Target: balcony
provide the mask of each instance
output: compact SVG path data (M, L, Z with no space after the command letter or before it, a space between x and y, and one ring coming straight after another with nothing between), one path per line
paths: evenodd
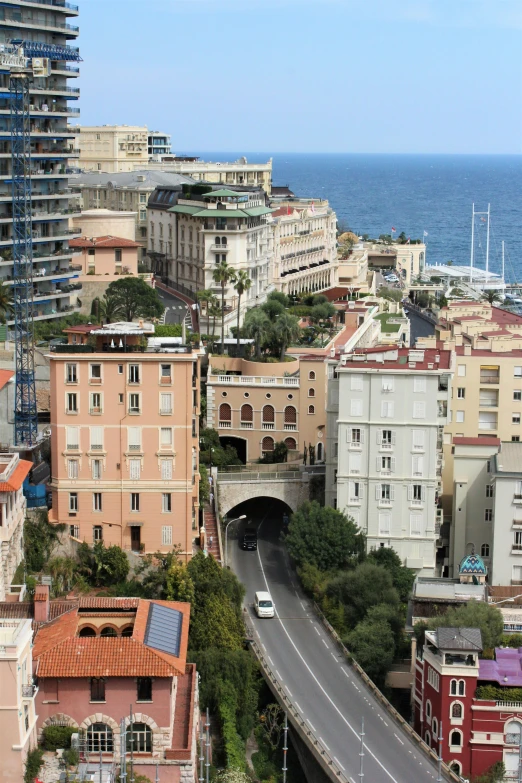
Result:
M522 554L522 544L513 543L512 545L512 549L511 550L512 554Z
M272 376L248 376L220 375L210 374L207 381L211 384L242 385L269 386L299 387L300 381L299 377L289 376L280 377Z
M480 384L499 384L499 373L482 373L481 371L480 378Z
M253 423L251 422L241 421L240 423L240 427L244 429L252 429L253 427Z
M38 690L36 685L31 684L21 686L22 694L22 699L30 699L34 698Z
M231 421L219 421L218 423L218 427L221 428L231 428Z
M262 422L262 429L265 430L274 430L275 428L275 424L272 422Z
M297 431L297 424L287 423L285 423L284 426L284 430L287 431Z

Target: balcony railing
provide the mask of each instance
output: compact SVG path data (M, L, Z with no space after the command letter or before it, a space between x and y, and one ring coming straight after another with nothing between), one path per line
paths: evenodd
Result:
M498 384L499 382L499 374L481 374L480 377L480 383L489 384Z
M254 423L250 422L241 421L240 424L241 428L253 429L251 428L253 428L253 424Z
M297 429L297 424L293 423L285 423L284 426L284 430L287 431L296 431Z
M300 379L297 377L253 376L216 375L212 374L208 376L210 382L231 385L249 385L272 386L288 386L299 387Z
M481 430L496 430L497 428L497 423L496 421L492 422L488 422L482 421L479 420L478 429Z
M274 423L266 422L262 422L262 429L265 430L273 430L275 429L275 425Z
M34 697L36 693L36 687L33 683L28 685L23 685L21 686L22 690L22 698L25 699L30 699Z
M219 421L218 426L221 428L231 428L231 421Z

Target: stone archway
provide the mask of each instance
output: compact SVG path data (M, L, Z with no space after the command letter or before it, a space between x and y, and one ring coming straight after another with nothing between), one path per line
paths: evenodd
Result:
M97 723L102 723L108 725L111 729L113 733L113 752L114 760L118 760L120 756L120 727L119 723L109 716L102 713L96 713L88 717L80 724L79 728L86 732L91 725Z
M152 757L159 759L163 758L165 748L171 747L171 737L169 727L159 727L154 719L143 713L135 713L133 716L133 723L142 723L148 726L152 732ZM125 717L126 729L130 724L130 717Z
M41 740L44 729L50 726L67 726L75 728L79 728L78 723L69 715L62 713L56 713L44 720L41 725L38 731L38 739Z

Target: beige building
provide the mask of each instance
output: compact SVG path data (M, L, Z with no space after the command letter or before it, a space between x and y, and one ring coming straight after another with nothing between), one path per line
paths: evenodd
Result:
M296 198L285 203L278 200L272 205L277 207L267 220L273 231L274 243L274 253L272 265L272 281L276 289L287 294L297 294L322 290L338 284L338 270L336 228L337 222L336 215L327 202Z
M131 211L121 211L102 208L83 210L81 214L73 218L73 225L81 230L81 235L92 238L106 236L120 237L132 241L136 241L136 226L137 212Z
M89 275L93 276L100 275L137 275L138 269L138 255L139 245L134 241L117 236L95 236L91 237L83 236L71 241L71 247L81 252L78 259L82 267L82 275Z
M346 286L350 293L375 293L376 274L368 269L368 249L364 243L358 243L352 249L348 258L342 258L340 252L338 260L338 282L340 286Z
M9 619L0 617L0 711L0 783L12 783L24 780L26 753L37 745L36 728L35 698L38 687L33 684L32 649L32 622L28 619Z
M7 454L0 454L0 601L5 600L10 591L10 587L17 567L23 558L23 528L26 510L26 500L23 493L23 483L33 466L31 462L20 459L18 454Z
M82 127L74 128L77 132L77 141L80 151L79 166L85 171L97 171L109 173L131 171L148 162L148 128L143 126L104 126Z
M244 156L233 162L207 162L196 159L187 159L164 156L158 161L149 160L145 168L151 171L170 173L175 173L189 177L196 181L227 186L244 186L250 188L258 187L263 189L269 196L271 192L272 182L272 158L266 163L249 163Z
M368 263L370 268L377 268L396 272L401 282L407 287L418 276L424 272L426 260L426 245L422 243L408 244L392 243L388 245L381 243L364 243L368 250Z

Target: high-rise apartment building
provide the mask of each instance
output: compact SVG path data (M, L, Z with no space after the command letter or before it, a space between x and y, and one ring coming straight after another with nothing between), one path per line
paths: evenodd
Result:
M192 543L198 520L198 485L199 355L188 346L180 346L181 338L154 338L154 325L140 322L111 324L104 327L82 326L67 329L70 344L56 347L50 355L51 396L52 507L50 521L68 524L71 536L91 544L100 541L138 552L170 551L173 545L180 545L182 558L192 557ZM89 343L82 343L87 331Z
M406 565L430 577L436 571L436 544L441 518L438 500L441 490L442 452L442 434L450 408L451 377L453 372L451 351L423 350L378 346L339 357L329 365L327 405L327 445L326 502L349 514L366 534L368 548L393 547Z
M149 157L157 155L171 155L171 136L158 131L152 131L148 130L148 153Z
M26 508L26 500L22 490L23 483L32 467L32 463L26 460L21 460L18 454L1 454L0 459L0 601L5 600L10 588L17 567L23 558L23 530Z
M77 302L78 288L70 289L71 279L76 273L70 269L72 255L68 241L71 235L78 235L78 229L69 229L70 200L74 193L69 184L68 161L78 156L74 143L74 134L68 124L68 118L79 114L79 109L70 105L79 99L79 89L68 86L68 79L79 77L79 69L73 61L55 60L45 51L41 54L52 58L50 76L33 78L30 88L31 180L32 204L34 319L41 320L56 317L79 310ZM24 0L6 0L0 9L0 44L9 44L14 40L26 40L65 48L78 37L79 28L68 23L68 18L78 16L78 7L62 0L38 0L38 4ZM11 183L11 158L9 92L9 74L2 73L0 80L0 284L13 285Z

